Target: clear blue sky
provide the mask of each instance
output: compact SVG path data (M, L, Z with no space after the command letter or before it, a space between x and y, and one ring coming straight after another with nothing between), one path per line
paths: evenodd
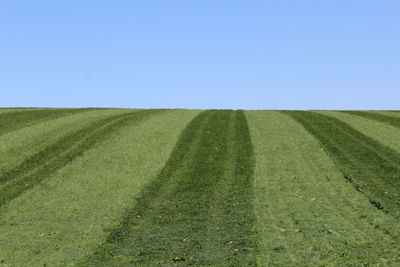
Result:
M126 0L1 0L0 5L0 106L92 107L191 108L295 109L400 109L400 1L354 0L293 0L289 1L181 0L138 1Z

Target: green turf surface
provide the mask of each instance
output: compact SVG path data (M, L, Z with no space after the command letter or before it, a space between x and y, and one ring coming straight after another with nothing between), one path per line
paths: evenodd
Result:
M93 109L89 110L44 109L0 109L0 117L8 125L0 136L0 266L278 266L400 266L400 132L397 126L400 114L392 111L345 112L331 111L297 111L167 110Z
M391 111L387 110L389 111L383 110L374 110L372 111L368 111L371 112L381 114L389 116L400 117L400 111Z
M131 114L116 115L93 123L85 128L71 134L40 151L25 160L18 166L2 173L0 179L0 207L23 192L30 189L47 177L54 173L60 168L64 166L70 162L97 143L102 141L110 133L129 122L139 122L151 115L161 112L161 110L144 110L134 112Z
M55 119L47 121L4 134L0 136L0 173L19 165L27 158L35 154L39 151L65 137L71 133L86 127L93 122L104 119L111 116L121 115L135 110L119 109L104 109L91 112L83 112L72 115L65 116Z
M335 118L317 113L304 111L287 111L283 114L287 114L300 123L312 134L318 139L322 146L335 162L347 180L353 184L356 190L367 195L372 205L383 212L392 215L395 219L400 219L400 154L390 148L383 145L371 138L355 130L345 123Z
M83 112L93 111L95 109L33 109L31 110L17 110L12 112L8 112L4 114L0 114L0 135L26 127L48 120L55 119L61 117L78 113Z
M181 131L199 111L179 110L155 114L139 124L128 123L103 141L84 153L83 155L61 169L49 179L44 180L34 188L16 198L4 206L0 218L0 260L4 260L3 264L11 264L15 266L67 266L73 266L91 254L106 238L109 232L121 219L125 210L134 204L134 197L146 183L155 177L168 159Z
M164 266L179 262L204 266L228 265L233 266L250 266L255 264L255 236L253 232L254 217L252 207L252 181L253 167L252 150L246 121L242 111L206 111L195 118L185 130L168 162L153 183L144 189L135 206L125 217L120 226L113 230L108 239L93 256L88 259L82 266L121 266L139 264L147 266Z
M20 110L23 111L21 110L25 110L27 109L23 109L9 108L0 108L0 114L6 113L13 112Z
M344 122L359 132L377 141L382 144L395 150L400 154L400 138L399 129L388 124L383 123L378 121L369 119L359 116L352 115L347 113L336 111L314 111L317 113L333 117L340 120ZM388 111L383 113L389 113ZM389 112L392 113L397 114L393 112ZM396 116L395 114L391 116Z
M400 264L399 250L400 246L398 241L384 231L399 233L399 227L396 220L389 215L384 214L371 205L365 195L357 192L343 176L335 164L324 151L318 141L298 123L287 116L273 111L246 111L253 145L256 163L255 172L255 207L260 238L260 252L258 256L258 266L370 266L390 264Z
M391 125L395 127L400 128L400 117L392 116L380 113L373 112L359 111L341 111L352 115L362 116L360 117L362 117L380 122L385 123L383 124Z

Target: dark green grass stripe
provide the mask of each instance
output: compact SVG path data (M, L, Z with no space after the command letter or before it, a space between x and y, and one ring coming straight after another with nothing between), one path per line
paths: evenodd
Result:
M393 117L388 115L370 112L364 111L341 111L341 112L350 114L352 115L356 115L362 117L380 122L397 127L400 127L400 118L398 117Z
M126 114L113 116L97 121L82 129L74 132L59 140L23 161L20 165L2 174L0 178L0 207L6 203L32 187L64 166L86 151L106 138L123 126L129 123L138 123L152 115L161 112L161 110L144 110Z
M119 226L112 231L107 240L82 266L168 266L181 263L202 266L248 266L255 265L253 255L256 251L255 235L253 231L254 219L252 200L252 184L254 164L253 152L246 120L242 111L206 111L197 116L183 132L167 164L154 181L144 188L133 209L127 213Z
M217 203L213 209L209 210L210 221L214 226L215 231L222 231L229 234L219 235L220 241L224 241L225 246L221 247L219 242L212 241L204 244L211 249L214 249L222 254L226 260L221 260L218 264L237 266L252 266L256 265L257 243L257 236L254 230L255 219L253 207L253 198L254 194L253 185L253 178L255 162L253 154L253 147L251 142L249 128L243 111L232 112L232 117L228 135L228 146L225 164L225 168L224 179L220 179L215 191L214 190L215 203ZM236 258L232 258L232 251ZM211 235L217 237L217 233Z
M400 154L365 135L355 130L345 123L335 118L328 116L312 112L300 111L282 111L300 123L312 134L318 139L323 147L335 162L344 175L354 186L359 191L366 194L369 197L371 204L396 218L400 219Z
M27 110L8 112L0 115L0 135L23 128L28 127L41 122L79 113L95 110L87 108L88 109L49 109L31 110Z

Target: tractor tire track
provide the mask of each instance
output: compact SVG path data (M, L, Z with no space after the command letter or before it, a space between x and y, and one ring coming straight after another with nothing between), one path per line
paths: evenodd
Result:
M112 230L108 238L82 266L133 266L137 265L154 266L173 266L177 264L197 265L249 266L255 265L256 246L254 229L253 190L253 172L254 166L253 151L246 119L242 111L206 111L198 115L183 132L170 158L155 180L143 189L133 209L126 214L119 226Z
M72 133L50 145L25 160L18 166L1 174L0 179L0 207L19 195L33 187L41 181L55 172L109 136L128 123L138 123L144 120L150 116L155 115L163 110L145 110L126 114L112 116L92 123L88 126Z
M18 130L22 128L31 126L47 120L55 119L69 115L96 110L97 109L93 109L86 108L82 109L53 109L25 110L21 110L9 112L0 115L0 135L10 132Z
M369 199L371 204L380 210L391 215L396 219L400 219L400 154L357 131L352 128L347 124L335 118L317 113L305 111L281 111L285 114L289 115L303 126L308 131L318 139L321 145L334 161L339 169L347 180L352 183L356 190L366 195Z

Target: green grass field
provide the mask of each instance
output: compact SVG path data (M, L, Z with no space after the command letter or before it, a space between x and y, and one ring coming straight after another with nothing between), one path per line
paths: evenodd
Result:
M17 109L0 109L0 266L262 266L400 266L400 113L395 111L277 111L97 109Z

